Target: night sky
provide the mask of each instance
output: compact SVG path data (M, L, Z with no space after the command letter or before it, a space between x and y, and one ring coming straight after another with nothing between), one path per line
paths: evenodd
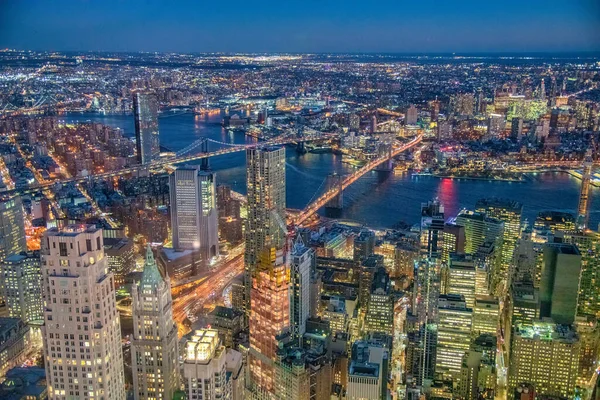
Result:
M415 52L420 53L443 52L537 52L600 51L600 0L378 0L309 0L205 1L71 0L0 0L0 47L28 50L222 52Z

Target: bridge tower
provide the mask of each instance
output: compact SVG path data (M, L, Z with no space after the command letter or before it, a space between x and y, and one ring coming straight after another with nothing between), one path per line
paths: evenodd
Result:
M209 158L207 157L201 159L201 163L200 168L202 171L206 171L210 170ZM200 151L203 153L207 153L209 152L208 147L208 142L207 138L203 138L201 143L200 146Z
M340 215L343 208L342 176L336 173L328 175L326 179L326 191L333 190L338 190L338 193L335 197L325 204L326 212L331 215Z
M386 161L376 168L376 171L381 172L391 172L393 168L393 161L391 156L392 150L392 145L388 143L380 143L378 147L378 157L386 157L387 159Z
M305 142L303 141L304 137L304 134L302 128L298 128L296 135L297 139L297 145L296 150L298 154L305 154L307 151L305 147Z

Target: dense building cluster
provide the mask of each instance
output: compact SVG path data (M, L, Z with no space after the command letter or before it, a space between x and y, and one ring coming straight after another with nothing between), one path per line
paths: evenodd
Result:
M71 54L1 51L0 78L0 296L5 316L0 320L0 399L8 392L38 399L311 399L315 400L438 399L591 399L596 397L600 338L600 235L592 224L600 120L598 59L525 59L446 56L437 58L384 55L295 55ZM442 198L425 198L413 220L385 230L335 219L344 205L343 190L370 171L382 178L394 173L481 180L521 181L527 174L550 170L582 180L575 212L539 209L535 221L525 219L526 203L491 196L477 199L450 216ZM327 175L310 203L302 210L289 210L289 154L293 151L299 158L307 153L337 156L353 173ZM193 137L171 149L168 136L159 131L160 120L181 113L222 127L222 135L242 134L245 144ZM211 169L210 157L245 153L245 196L220 179L231 170ZM132 123L132 133L97 122L65 123L66 113L122 116Z

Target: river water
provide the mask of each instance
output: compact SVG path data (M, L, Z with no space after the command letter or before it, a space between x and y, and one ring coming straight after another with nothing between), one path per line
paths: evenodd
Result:
M356 182L344 192L344 208L340 218L357 222L376 228L391 227L401 221L413 224L418 222L420 215L420 204L436 197L444 204L447 217L454 216L462 208L473 208L478 199L486 197L500 197L512 199L524 204L524 216L532 223L539 211L552 210L576 213L580 186L579 180L565 173L528 174L524 182L514 182L442 179L429 176L414 176L410 174L389 174L385 176L373 171ZM287 207L302 209L314 196L328 173L349 174L354 168L341 162L341 156L330 154L309 154L299 155L291 148L287 148ZM256 140L241 133L229 133L220 126L220 116L206 117L185 113L175 114L161 114L159 120L160 140L162 145L176 151L185 147L200 137L205 137L231 144L249 143ZM211 168L217 172L217 183L231 185L234 190L245 194L245 153L239 152L210 159ZM92 121L123 129L127 136L134 136L133 115L68 114L62 118L68 122L79 122ZM592 188L592 203L590 219L590 226L595 230L600 221L600 189ZM215 150L221 146L210 142L209 150Z

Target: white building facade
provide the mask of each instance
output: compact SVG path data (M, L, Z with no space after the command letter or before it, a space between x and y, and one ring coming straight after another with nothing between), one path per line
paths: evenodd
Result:
M44 296L44 324L42 329L49 399L95 399L102 400L125 399L125 388L120 323L116 307L114 279L108 268L103 246L102 230L90 225L71 225L61 230L54 228L47 231L42 239L41 259Z

